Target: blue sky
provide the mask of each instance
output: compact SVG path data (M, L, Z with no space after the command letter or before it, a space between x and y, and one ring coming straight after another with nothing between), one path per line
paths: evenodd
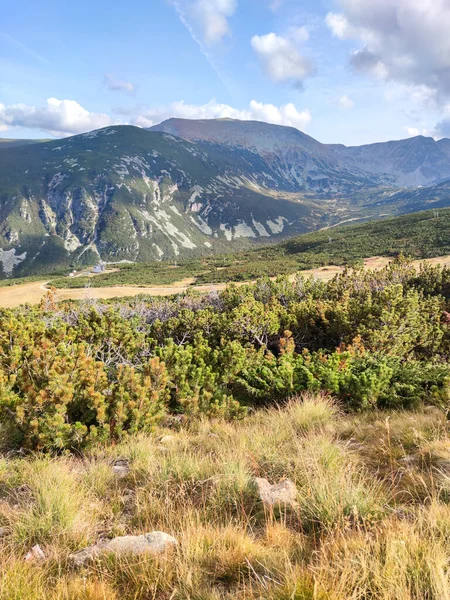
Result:
M146 127L171 116L209 118L225 116L263 120L295 126L323 142L358 144L402 138L421 133L438 137L450 134L450 4L449 0L347 0L130 0L121 3L102 0L79 0L75 4L53 0L18 0L4 7L0 27L0 137L56 137L76 133L115 123L130 123Z

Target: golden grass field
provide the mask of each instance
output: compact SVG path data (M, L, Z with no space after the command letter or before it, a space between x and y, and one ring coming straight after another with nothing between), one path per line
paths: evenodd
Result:
M117 445L95 448L83 456L46 456L10 457L0 459L0 521L3 532L0 541L0 600L450 600L449 550L450 546L450 430L445 412L432 408L402 412L345 415L329 398L308 396L294 399L282 408L259 410L241 421L198 420L176 429L160 429L153 434L129 438ZM157 530L173 535L179 542L174 550L161 555L109 555L75 569L69 554L106 537L139 534ZM297 489L296 506L271 508L261 505L255 486L255 476L276 483L288 477ZM25 561L23 556L37 543L43 554L35 560ZM118 459L128 465L125 477L116 476L112 467Z
M142 294L148 294L154 296L169 296L193 287L198 291L223 290L227 285L223 283L217 284L192 286L194 279L186 279L168 286L151 286L145 287L129 285L99 288L57 289L57 296L59 300L105 299L130 297ZM0 288L0 308L13 308L26 303L33 304L38 304L48 291L47 281L41 281ZM342 272L344 267L331 265L324 267L302 271L305 276L311 276L324 281L329 281L338 273ZM364 264L365 268L379 270L386 266L393 259L386 257L377 256L365 259ZM425 260L418 260L413 263L417 268L424 262L434 265L450 266L450 254Z

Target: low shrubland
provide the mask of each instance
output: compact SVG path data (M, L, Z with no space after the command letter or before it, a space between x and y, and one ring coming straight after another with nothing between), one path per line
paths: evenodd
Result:
M449 341L450 270L424 266L419 273L401 258L379 272L347 271L327 283L299 277L293 282L287 278L263 279L251 284L202 295L190 292L171 299L154 299L145 296L118 302L56 302L52 293L38 306L0 312L0 419L5 449L22 448L53 451L82 450L93 444L120 441L139 432L150 432L169 415L242 418L248 411L305 392L324 392L337 399L346 411L392 408L410 408L426 403L448 410L450 394Z
M145 296L123 301L58 302L51 292L39 306L0 311L0 579L0 600L149 600L392 600L450 600L450 433L448 415L450 398L449 333L450 271L426 266L418 272L402 258L380 271L347 270L328 283L298 277L295 281L282 277L202 295L193 292L162 300ZM106 553L83 565L73 562L73 554L99 540L146 533L160 531L175 537L179 545L162 554ZM269 505L260 491L260 480L269 486L288 482L296 497L290 504ZM40 551L24 558L37 543Z

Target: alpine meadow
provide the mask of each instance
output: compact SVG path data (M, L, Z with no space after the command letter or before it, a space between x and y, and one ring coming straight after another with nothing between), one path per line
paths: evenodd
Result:
M450 0L178 0L60 3L21 0L3 5L0 54L0 600L450 600L450 36Z

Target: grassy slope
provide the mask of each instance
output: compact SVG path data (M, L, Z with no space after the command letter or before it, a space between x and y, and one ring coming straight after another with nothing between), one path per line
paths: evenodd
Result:
M120 271L91 279L83 278L72 279L62 278L52 281L56 287L84 287L89 281L92 286L99 287L126 284L149 285L166 285L188 277L195 277L198 283L245 281L264 275L273 276L326 265L351 265L365 258L378 255L393 256L401 253L418 259L450 254L450 208L438 211L427 211L404 216L356 225L345 225L303 235L281 244L267 246L254 250L230 254L215 255L195 260L180 262L177 268L168 268L167 263L154 263L120 266Z
M170 600L344 600L364 598L415 600L443 600L450 597L450 578L448 567L450 519L449 492L450 431L444 414L436 410L348 417L340 414L328 400L312 397L301 403L295 401L281 410L260 411L240 422L202 421L178 430L160 431L153 436L134 438L115 447L99 448L86 457L32 457L0 460L1 505L0 518L4 536L0 539L1 580L0 595L1 600L106 600ZM180 547L170 556L106 558L80 570L70 567L69 554L103 537L149 532L157 529L176 536ZM253 478L264 477L273 483L289 477L298 489L298 507L290 511L264 509L258 499ZM119 480L110 467L118 457L130 461L130 474ZM47 557L43 562L23 562L24 554L38 542Z

